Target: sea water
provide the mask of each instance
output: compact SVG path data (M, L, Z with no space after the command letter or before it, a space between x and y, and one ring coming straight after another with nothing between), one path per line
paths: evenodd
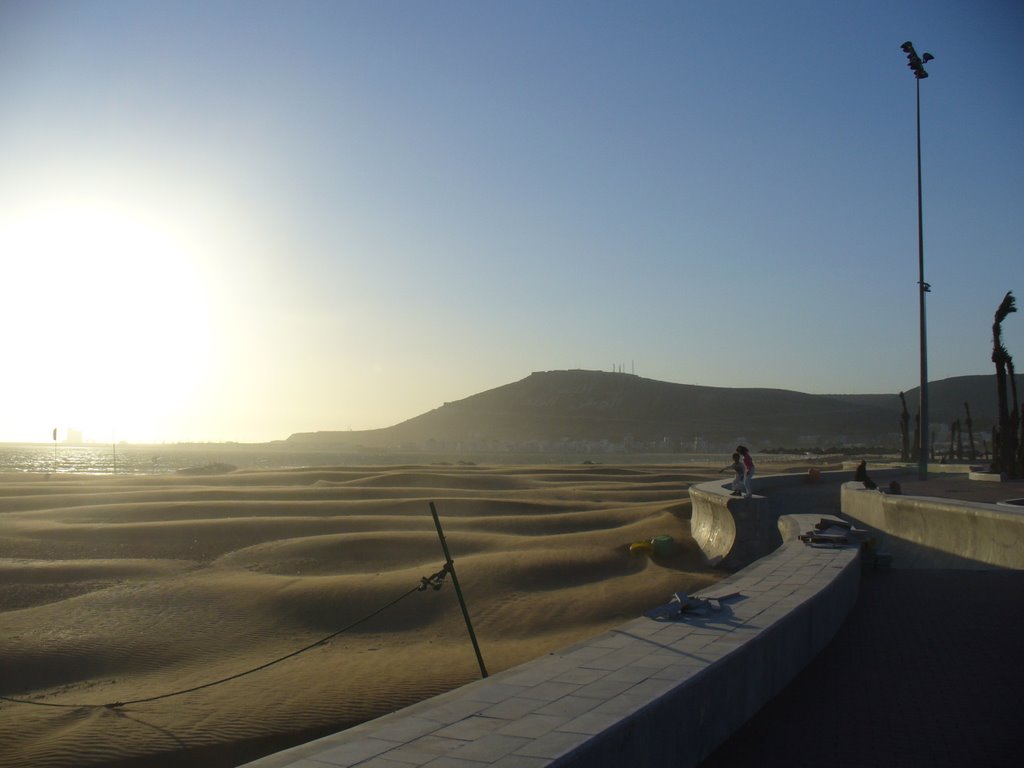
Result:
M55 445L29 444L0 444L0 472L111 474L160 474L217 464L244 469L277 469L340 465L391 463L380 461L369 455L358 456L333 451L303 452L268 445L214 444L135 445L123 444L105 444L72 445L60 443Z
M162 451L155 446L145 448L91 445L60 445L53 446L11 444L0 446L0 471L12 472L105 474L124 473L152 473L171 472L196 464L196 456L178 451Z
M225 464L242 469L287 469L309 467L332 467L419 465L542 465L715 464L724 461L720 454L692 454L606 453L584 454L551 452L539 453L514 451L467 454L395 451L310 450L294 448L285 444L178 444L156 445L104 444L73 445L59 444L0 444L0 472L111 474L159 474L216 464Z

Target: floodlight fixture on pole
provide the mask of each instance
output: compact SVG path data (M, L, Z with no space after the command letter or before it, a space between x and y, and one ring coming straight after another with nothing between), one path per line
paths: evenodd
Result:
M908 66L914 73L916 79L920 80L928 77L928 74L922 65L934 59L933 55L927 52L919 57L911 42L907 41L901 45L901 48L907 56L908 62Z
M915 76L916 88L917 177L919 294L920 338L920 417L919 474L920 480L927 480L929 454L928 385L926 329L926 307L925 296L930 290L930 286L924 279L923 215L922 196L920 90L920 82L929 76L923 65L935 58L928 52L919 57L911 41L902 43L901 48L907 57L909 67Z

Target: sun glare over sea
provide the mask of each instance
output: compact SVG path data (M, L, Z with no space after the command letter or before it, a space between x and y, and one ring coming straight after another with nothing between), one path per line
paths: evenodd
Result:
M157 435L160 425L148 423L153 417L152 403L183 407L201 384L211 359L210 298L192 247L166 224L129 207L70 202L11 212L0 218L0 253L18 255L7 264L2 297L6 314L23 320L24 330L7 336L9 359L16 363L5 381L6 400L19 406L4 418L6 438L44 439L45 431L57 425L72 426L92 439L135 439ZM125 433L128 424L136 434Z

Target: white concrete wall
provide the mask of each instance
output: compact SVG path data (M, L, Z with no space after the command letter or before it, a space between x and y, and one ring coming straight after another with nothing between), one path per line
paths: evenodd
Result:
M894 556L894 567L909 567L984 569L993 567L1024 570L1024 509L1017 511L1005 506L905 495L893 495L865 489L860 483L843 483L841 494L843 514L851 520L879 534L879 546Z

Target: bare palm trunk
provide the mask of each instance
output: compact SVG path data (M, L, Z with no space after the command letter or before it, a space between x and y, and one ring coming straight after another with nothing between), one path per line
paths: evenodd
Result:
M1017 463L1017 477L1024 477L1024 414L1022 414L1021 420L1019 426L1020 430L1018 433L1019 437Z
M964 405L966 414L966 418L965 423L967 427L969 441L970 461L977 461L977 454L973 432L973 423L970 412L969 404L965 401Z
M1007 386L1007 365L1012 363L1010 356L1002 342L1001 333L1001 325L1008 315L1016 311L1015 301L1012 292L1007 292L995 314L993 326L993 345L992 360L996 368L997 395L998 401L998 426L993 435L994 470L998 472L1005 472L1009 475L1014 475L1014 465L1015 447L1011 441L1011 434L1017 425L1011 425Z
M1020 413L1018 399L1015 370L1011 356L1007 355L1006 366L1012 405L1009 416L1009 433L1008 441L1010 470L1008 474L1012 477L1019 477L1019 471L1017 459L1020 448L1020 442L1021 434L1019 430L1019 417Z

